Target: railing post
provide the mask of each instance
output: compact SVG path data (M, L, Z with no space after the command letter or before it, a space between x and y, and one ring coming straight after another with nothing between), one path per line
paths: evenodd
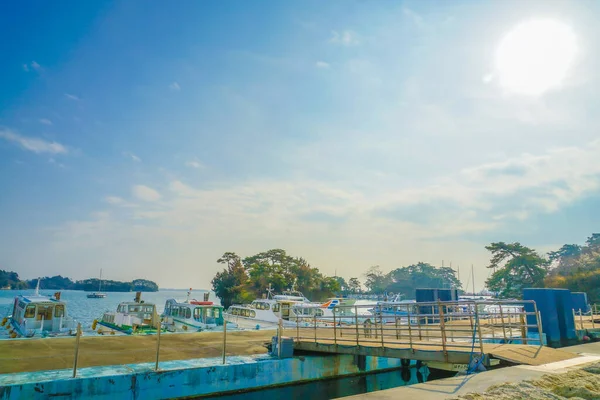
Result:
M225 365L226 363L226 348L227 328L227 321L224 321L223 330L223 337L222 356L222 364Z
M582 315L582 311L583 310L579 309L580 323L582 331L584 328L583 320Z
M358 347L359 345L359 333L358 316L358 309L356 305L355 306L355 318L356 336L356 343Z
M158 322L157 337L156 356L155 361L156 359L155 366L155 371L158 371L159 367L159 355L160 349L161 331L162 325L160 320L160 318Z
M412 337L411 321L410 310L409 306L407 306L408 327L409 335L409 345L412 352L414 353Z
M540 311L537 311L537 306L535 306L536 312L537 325L538 327L538 332L540 340L540 347L542 347L544 345L543 340L543 335L541 313Z
M383 310L381 313L380 321L381 339L381 343L382 349L384 346L384 331L383 324L384 326L383 315Z
M75 353L74 358L73 373L72 377L74 378L76 377L78 360L79 349L81 333L81 323L78 323L77 328L76 340L75 345Z
M504 316L501 303L500 305L499 303L499 308L500 312L502 327L503 335L505 343L507 343L506 329L504 320Z
M441 302L438 298L438 309L440 321L441 335L442 342L442 346L444 354L445 361L448 362L448 354L446 345L447 345L446 341L445 320L443 309L443 307Z
M417 306L417 319L418 331L419 341L422 341L421 322L421 318L420 315L421 310L419 306Z
M594 304L591 308L590 312L591 314L591 319L592 329L595 329L595 324L594 320L595 308L596 305Z
M296 339L298 343L300 338L299 333L299 318L296 318L296 331L297 335Z
M523 344L527 345L527 333L526 316L522 313L519 314L521 329L521 335Z
M333 314L333 319L334 337L334 344L337 345L337 332L336 315L336 310L335 306L332 310Z
M478 336L480 344L480 349L482 356L484 353L483 342L481 328L479 317L478 306L477 308L477 303L474 304L475 308L475 323L477 327Z
M316 315L313 316L314 328L314 342L317 343L317 328Z
M401 335L398 329L398 306L396 306L394 311L395 321L396 339L399 340Z

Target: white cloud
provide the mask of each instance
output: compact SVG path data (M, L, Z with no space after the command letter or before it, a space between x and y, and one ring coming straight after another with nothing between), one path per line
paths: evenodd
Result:
M315 65L317 68L326 69L330 68L330 64L326 62L322 61L317 61L315 64Z
M29 72L29 68L27 64L23 64L23 69L25 72Z
M174 91L179 91L181 89L179 84L176 82L174 82L169 85L169 88Z
M332 35L329 40L332 43L341 45L346 46L351 46L360 44L360 39L358 35L354 32L349 30L345 30L341 32L335 31L331 31Z
M191 160L193 161L187 161L185 165L189 167L198 169L203 168L205 168L205 166L200 162L196 160Z
M38 71L42 69L41 65L36 62L37 61L32 61L31 63L31 67L36 70Z
M56 142L50 142L43 139L26 137L7 129L0 129L0 138L1 138L18 145L24 149L37 153L66 154L69 152L66 146Z
M153 202L159 200L161 197L160 193L159 193L154 189L144 185L136 185L132 187L132 195L141 200L149 202Z
M63 94L69 99L75 101L80 101L80 98L78 96L71 94L67 93Z
M104 200L108 203L112 205L120 205L125 203L125 202L122 198L115 196L106 196Z
M133 153L129 152L123 152L123 155L127 157L132 159L132 160L136 162L140 162L142 161L140 157L139 157Z
M45 125L51 125L53 124L51 120L44 118L43 118L39 120L39 122Z

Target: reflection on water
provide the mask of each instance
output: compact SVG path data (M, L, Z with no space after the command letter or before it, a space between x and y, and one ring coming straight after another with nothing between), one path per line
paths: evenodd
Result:
M419 368L411 367L384 372L336 379L331 379L251 392L206 398L203 399L238 400L292 399L327 400L347 396L421 383L427 381L453 376L455 372L432 370L425 366Z

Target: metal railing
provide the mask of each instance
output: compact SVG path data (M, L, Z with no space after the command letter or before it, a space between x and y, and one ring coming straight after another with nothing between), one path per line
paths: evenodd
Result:
M582 330L589 329L596 329L596 327L600 328L600 306L596 304L590 306L590 310L586 312L581 309L577 310L573 309L573 315L575 322L575 327Z
M540 313L534 301L464 301L444 302L438 301L419 303L379 303L375 305L341 305L332 309L332 315L314 316L312 326L307 326L300 321L296 321L296 327L283 327L283 334L294 338L298 342L312 342L316 343L364 346L377 346L395 348L407 348L414 352L416 350L439 349L445 353L449 351L472 351L476 347L478 352L484 354L484 343L511 343L543 345L542 335L529 334L532 328L537 332L542 332ZM526 311L525 305L529 305L531 311Z

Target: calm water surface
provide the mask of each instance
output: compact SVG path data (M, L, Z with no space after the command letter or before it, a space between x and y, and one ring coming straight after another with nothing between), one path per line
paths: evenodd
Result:
M135 296L135 292L106 292L107 297L100 299L91 299L87 298L88 292L82 291L65 290L61 292L61 299L67 303L68 314L82 324L83 331L91 330L91 325L94 319L101 317L105 311L115 311L119 302L129 301L133 301ZM148 303L152 303L156 304L159 315L163 311L166 299L175 298L181 300L185 300L187 296L187 290L182 289L180 290L160 290L157 292L146 292L142 293L142 300ZM8 314L12 313L12 308L14 297L20 294L33 294L35 290L0 290L0 319ZM202 301L205 290L194 290L191 297ZM56 290L43 290L43 282L39 294L46 295L52 295ZM211 291L210 300L220 305L219 299Z

